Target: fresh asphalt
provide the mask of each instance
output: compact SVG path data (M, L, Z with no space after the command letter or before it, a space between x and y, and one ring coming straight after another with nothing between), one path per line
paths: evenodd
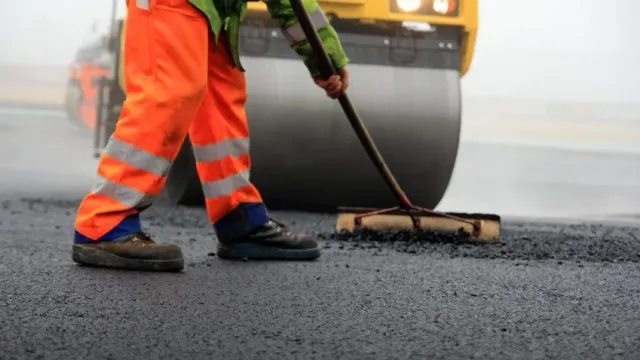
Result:
M633 215L640 213L640 157L617 154L576 153L549 149L463 143L453 181L441 206L446 210L497 211L505 217L500 243L478 246L442 237L365 234L357 238L333 235L334 216L288 212L274 214L278 220L319 235L325 253L318 261L302 263L254 262L226 262L213 256L214 239L202 209L152 207L143 218L156 238L182 245L187 259L186 271L175 275L83 268L70 261L70 245L75 207L93 181L96 161L91 156L91 136L70 123L56 111L5 105L0 111L0 263L0 359L546 359L640 359L640 227ZM586 223L556 218L590 217ZM553 221L532 221L530 217L555 217Z

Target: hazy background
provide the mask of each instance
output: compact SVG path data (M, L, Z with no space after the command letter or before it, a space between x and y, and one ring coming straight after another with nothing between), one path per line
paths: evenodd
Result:
M480 0L480 30L474 62L470 73L464 80L465 95L504 96L576 101L615 102L640 102L640 92L638 85L640 73L634 65L640 64L640 23L635 21L640 10L640 3L636 0L536 0ZM0 63L14 63L46 65L65 65L71 61L77 48L91 36L90 30L94 22L98 24L99 31L103 32L108 26L111 4L109 0L33 0L26 2L0 0ZM121 0L118 11L123 14L125 1Z
M640 4L637 0L559 0L479 0L480 12L479 37L477 41L477 51L470 73L464 80L466 94L500 95L574 101L640 102L639 80L640 72L637 68L640 63L640 40L638 36L640 25L637 20Z

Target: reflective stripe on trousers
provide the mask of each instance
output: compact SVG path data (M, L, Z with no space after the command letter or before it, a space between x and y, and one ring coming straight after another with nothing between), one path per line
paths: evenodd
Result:
M91 191L93 194L102 195L129 208L136 209L141 209L150 206L154 197L134 189L108 180L100 176L98 180L94 185Z
M170 159L152 153L125 141L117 138L116 132L108 142L102 154L98 171L99 179L92 189L92 193L105 196L129 208L137 209L149 207L152 201L161 191L172 162ZM173 146L181 145L176 140Z
M249 138L224 139L219 142L206 145L193 146L194 156L197 163L201 163L200 167L213 166L220 166L219 162L228 157L238 159L241 157L249 157ZM204 181L202 184L205 199L213 199L231 194L238 189L251 184L249 180L249 167L247 163L246 171L242 165L238 168L239 172L216 180Z
M105 154L113 158L121 161L135 168L160 176L166 176L172 161L155 155L138 148L130 144L117 139L111 136L103 152Z

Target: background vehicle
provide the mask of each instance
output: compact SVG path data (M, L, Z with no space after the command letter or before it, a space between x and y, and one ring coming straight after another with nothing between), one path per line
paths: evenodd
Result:
M378 1L354 0L319 0L320 4L336 29L350 59L351 87L349 93L390 167L410 197L425 207L435 207L442 198L449 183L457 155L461 122L461 100L460 79L469 69L473 54L477 29L477 1L433 0L400 0ZM336 102L332 102L312 82L305 67L288 45L275 22L271 20L263 3L251 1L240 35L240 53L247 72L248 100L246 105L251 131L252 178L271 207L313 210L329 210L339 206L391 206L395 202L375 172ZM163 196L172 204L199 205L203 203L203 194L196 172L188 137L169 173ZM96 134L96 156L104 145L117 119L122 99L122 78L113 77L105 83L105 97ZM114 60L121 58L119 43L123 25L120 21L111 42ZM113 74L121 74L119 64Z
M99 79L103 77L109 76L109 70L113 63L113 58L108 46L109 36L102 36L86 44L79 49L74 60L68 67L68 78L65 96L65 110L69 119L75 123L82 124L91 128L95 127L96 115L96 102L98 91Z

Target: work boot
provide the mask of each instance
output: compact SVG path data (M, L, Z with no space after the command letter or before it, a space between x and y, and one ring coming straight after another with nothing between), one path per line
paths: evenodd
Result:
M74 262L84 265L133 270L168 271L181 271L185 265L181 249L177 245L155 243L147 233L139 232L108 241L97 241L93 243L73 243L72 258Z
M295 234L288 231L284 225L270 219L269 221L246 236L227 241L222 241L218 240L218 247L217 254L220 258L227 259L246 259L293 260L312 260L320 257L320 251L317 242L311 237L299 234Z

